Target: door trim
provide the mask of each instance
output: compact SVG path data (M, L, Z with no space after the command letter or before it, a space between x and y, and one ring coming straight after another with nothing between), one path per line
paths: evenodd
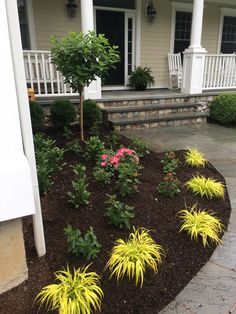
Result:
M135 10L131 9L127 9L117 8L98 6L94 6L94 28L95 32L97 32L96 21L96 11L99 10L107 11L120 12L124 12L125 22L124 29L125 27L124 42L124 85L120 85L123 86L127 86L129 82L128 69L128 18L132 17L133 19L133 26L132 49L134 53L133 52L132 59L132 66L133 70L136 65L137 65L136 60L137 62L137 55L141 56L140 55L140 41L138 45L137 42L137 32L136 28L137 22L137 7ZM139 53L137 53L136 49L139 49ZM141 35L139 35L139 39L141 40ZM140 62L140 58L138 61Z

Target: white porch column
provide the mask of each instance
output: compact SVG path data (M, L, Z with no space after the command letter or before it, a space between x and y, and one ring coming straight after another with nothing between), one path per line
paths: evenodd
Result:
M10 41L15 80L15 85L17 96L19 115L23 142L24 154L25 154L30 167L35 207L35 214L33 215L34 235L35 245L38 255L39 256L43 256L46 252L43 225L39 192L37 174L33 139L29 108L28 103L28 98L26 84L21 39L17 6L16 0L6 1L6 8L7 12Z
M181 92L185 94L198 94L202 93L203 73L204 71L205 55L207 52L201 45L202 28L203 20L204 4L204 0L194 0L193 12L192 25L191 36L191 40L189 48L184 51L183 76L183 80L182 85Z
M87 34L89 30L90 31L94 30L93 7L93 0L82 0L80 1L81 7L81 24L83 34ZM101 80L102 79L98 78L96 80L91 83L89 87L86 87L84 92L84 96L87 100L88 98L93 99L100 99L101 97Z

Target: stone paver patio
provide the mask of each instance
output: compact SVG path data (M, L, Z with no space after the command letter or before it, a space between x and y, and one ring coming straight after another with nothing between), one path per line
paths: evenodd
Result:
M128 130L121 133L128 137L138 137L148 144L151 149L158 152L172 150L185 149L189 147L196 147L200 150L205 153L206 157L217 169L225 178L232 208L228 229L225 233L223 238L224 244L218 246L209 261L169 305L159 313L162 314L236 314L236 130L210 124L196 126L172 127L138 130Z

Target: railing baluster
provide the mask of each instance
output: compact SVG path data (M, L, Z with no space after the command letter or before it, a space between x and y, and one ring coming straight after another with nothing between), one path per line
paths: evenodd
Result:
M30 84L31 88L34 88L33 83L33 75L32 70L31 57L30 53L27 54L28 60L29 70L30 80Z
M54 76L51 60L51 54L48 55L49 61L49 72L51 84L51 93L54 94L54 80L53 82L54 78Z
M36 78L37 82L38 94L41 95L41 89L40 82L39 67L38 54L36 53L34 54L35 62Z
M44 94L48 94L47 84L46 77L45 62L44 53L41 54L42 60L42 68L43 76L44 90Z

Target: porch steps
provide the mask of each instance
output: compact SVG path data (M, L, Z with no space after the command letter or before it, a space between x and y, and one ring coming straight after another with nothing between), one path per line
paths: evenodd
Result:
M209 113L199 111L200 104L196 103L178 103L176 104L156 104L131 106L113 107L107 107L102 109L103 117L104 122L108 124L113 126L115 130L145 128L165 126L175 126L193 124L204 123L209 115Z

